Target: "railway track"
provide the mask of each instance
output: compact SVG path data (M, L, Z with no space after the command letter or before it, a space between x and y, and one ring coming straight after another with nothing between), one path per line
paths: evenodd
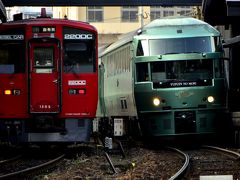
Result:
M71 156L65 163L67 164L62 166L55 172L60 172L57 174L51 171L51 174L44 174L50 179L71 179L78 178L83 179L87 178L98 179L116 179L120 180L127 179L168 179L172 180L179 179L199 179L200 176L205 175L232 175L234 179L239 179L240 175L239 153L232 151L211 146L205 146L200 148L180 150L176 148L166 148L148 149L139 147L128 149L126 152L126 157L120 156L114 152L110 154L111 160L116 170L113 172L109 164L104 156L104 151L100 150L96 151L91 151L92 153L76 150L77 153L81 152L81 154L76 155L77 159ZM30 167L24 169L28 169L9 173L11 176L4 174L0 170L0 178L4 178L8 179L17 176L24 177L30 174L36 175L43 171L41 166L46 169L45 165L36 165L37 169ZM45 162L41 162L38 164L49 164L46 160Z
M240 154L236 152L221 148L212 146L204 146L200 149L196 150L187 151L190 157L190 168L185 177L187 179L199 179L201 175L202 176L214 176L225 175L229 175L233 177L233 179L239 179L240 177L240 162L239 160Z
M189 160L189 155L178 149L170 147L167 147L170 149L180 154L180 157L181 155L184 159L184 162L182 167L169 179L172 180L183 178L185 174L186 173L188 168L189 168L190 161Z
M23 156L21 155L16 155L16 156L9 158L0 160L0 167L6 165L4 164L8 164L14 162L18 160Z
M12 163L14 158L11 158L9 162L9 160L3 161L4 165L1 165L0 168L0 179L11 179L16 177L21 179L22 178L27 177L31 175L35 175L40 172L47 169L52 167L58 163L58 162L66 155L62 154L58 156L53 158L43 159L37 159L25 158L21 156L20 155L17 159L15 156L15 160L14 163Z

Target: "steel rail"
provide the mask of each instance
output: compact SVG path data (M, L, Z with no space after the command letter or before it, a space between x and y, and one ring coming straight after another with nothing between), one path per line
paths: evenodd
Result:
M6 159L0 161L0 165L3 165L17 160L21 158L23 156L21 155L17 155L17 156L7 159Z
M62 159L65 155L64 153L63 155L59 156L56 158L45 163L43 163L39 165L28 168L22 170L7 174L1 175L0 178L1 179L11 178L19 175L24 176L22 175L27 174L31 172L32 171L39 170L44 167L51 165L57 162Z
M171 180L181 179L184 174L186 173L187 169L188 168L190 163L189 164L190 157L189 159L189 155L178 149L172 147L168 147L166 148L174 151L175 151L183 156L185 160L184 165L179 169L177 173L173 175L170 179Z
M202 147L204 148L216 150L221 151L228 154L232 156L235 156L237 158L234 160L240 160L240 153L239 153L226 149L214 146L210 146L204 145Z

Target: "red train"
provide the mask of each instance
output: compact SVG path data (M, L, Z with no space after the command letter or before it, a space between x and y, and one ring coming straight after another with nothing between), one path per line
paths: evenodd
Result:
M89 140L92 126L92 120L96 114L98 87L98 75L97 32L94 27L86 23L64 19L53 19L46 17L43 12L40 17L35 19L21 20L4 23L0 24L0 133L1 141L7 140L25 142L85 142Z

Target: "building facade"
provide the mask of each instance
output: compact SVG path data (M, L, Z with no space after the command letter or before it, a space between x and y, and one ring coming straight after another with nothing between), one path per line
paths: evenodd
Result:
M182 16L180 15L189 16L194 16L194 8L189 6L170 7L154 6L111 6L89 6L87 7L46 7L46 11L48 16L61 19L66 18L73 20L88 22L97 28L99 35L99 46L103 46L109 44L113 42L117 39L123 34L137 29L147 24L153 20L158 18L162 18L168 16ZM40 15L41 7L11 7L6 9L7 11L8 21L13 20L13 14L22 13L23 15L23 19L30 18L34 18Z
M115 7L105 6L107 7L99 6L90 6L86 7L53 7L53 18L67 18L73 20L77 20L81 21L88 22L97 28L99 35L99 46L106 45L113 42L123 34L137 29L155 19L164 17L169 16L176 16L180 15L191 16L193 15L193 8L188 6L175 7L147 6L142 7L134 6L124 6L120 7L114 6Z

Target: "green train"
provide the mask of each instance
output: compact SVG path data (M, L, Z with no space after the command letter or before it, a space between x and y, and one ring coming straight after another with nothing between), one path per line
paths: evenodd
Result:
M226 83L224 69L224 55L220 33L215 28L200 20L189 17L172 17L155 20L140 29L125 35L116 42L105 48L99 54L99 70L100 74L99 79L99 100L97 114L97 118L94 123L94 127L98 127L98 131L104 132L106 135L121 136L138 134L146 137L150 136L159 137L185 135L207 135L216 133L218 125L222 123L222 115L226 108Z

